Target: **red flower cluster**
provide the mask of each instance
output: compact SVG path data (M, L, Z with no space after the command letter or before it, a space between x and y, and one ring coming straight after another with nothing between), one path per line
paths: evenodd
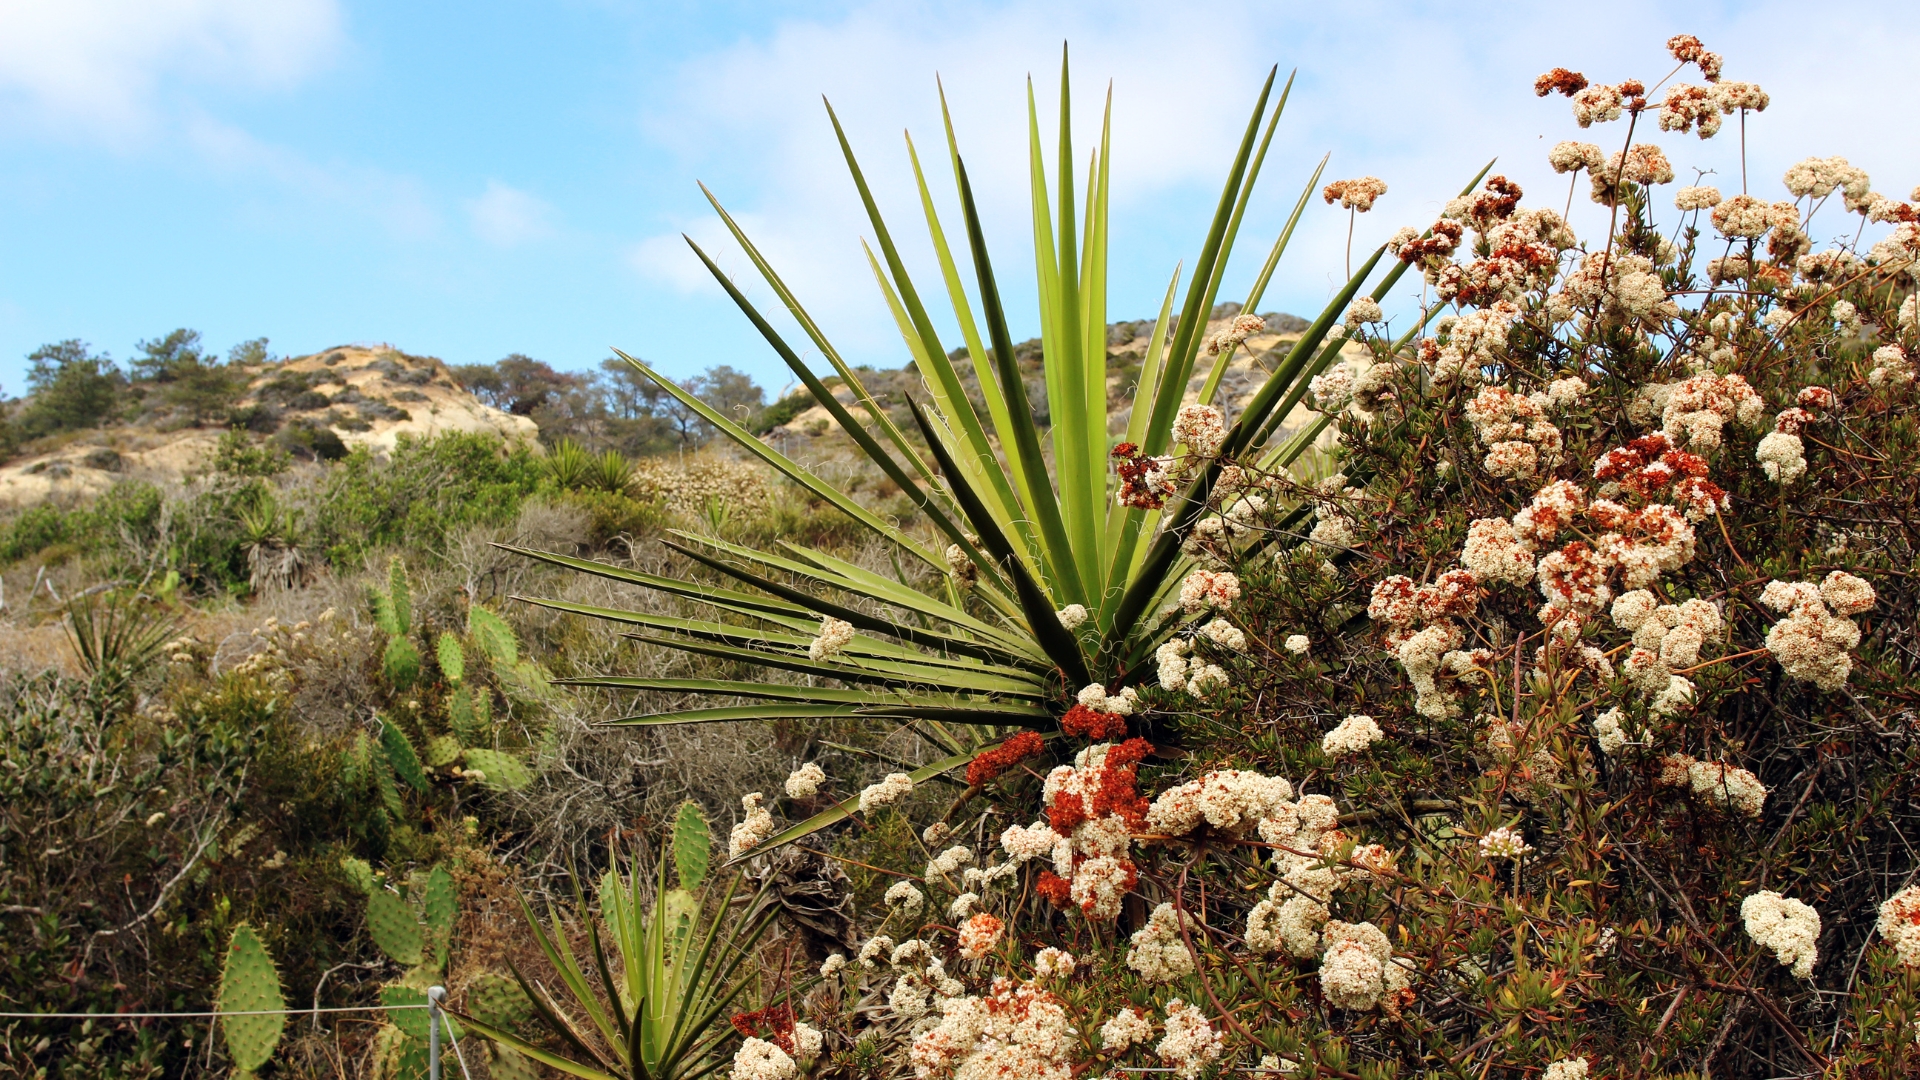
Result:
M1175 492L1175 485L1167 475L1168 462L1145 454L1137 445L1130 442L1121 442L1111 452L1117 474L1122 482L1118 497L1122 505L1145 509L1159 509Z
M977 787L988 783L1021 761L1038 755L1043 749L1043 740L1039 734L1025 730L1009 738L997 748L981 753L970 762L966 774L969 785Z
M1068 837L1080 823L1110 815L1118 815L1136 830L1143 828L1148 802L1137 792L1137 765L1151 750L1151 744L1141 738L1134 738L1110 748L1099 771L1099 783L1090 800L1067 791L1059 791L1048 807L1049 822L1055 832Z
M1050 870L1042 870L1036 882L1036 891L1056 907L1065 908L1071 906L1071 883Z
M762 1030L766 1030L765 1038L790 1055L794 1052L793 1035L795 1024L795 1014L790 1004L780 1003L755 1011L734 1015L729 1022L744 1036L761 1037Z
M1094 741L1106 741L1124 737L1128 731L1125 718L1119 714L1100 711L1077 703L1061 719L1061 729L1069 735L1085 737Z
M1457 222L1449 219L1440 219L1431 227L1430 236L1409 241L1400 247L1397 254L1402 261L1411 264L1418 264L1429 258L1442 259L1450 258L1457 249L1464 234L1464 227Z
M1556 91L1569 97L1588 86L1588 81L1583 74L1564 68L1557 67L1537 78L1534 85L1536 96L1544 97Z
M1617 482L1624 490L1647 500L1668 491L1675 500L1703 514L1725 508L1730 501L1724 489L1706 479L1708 464L1704 458L1675 448L1665 434L1655 433L1634 440L1603 455L1595 464L1594 475L1597 480Z

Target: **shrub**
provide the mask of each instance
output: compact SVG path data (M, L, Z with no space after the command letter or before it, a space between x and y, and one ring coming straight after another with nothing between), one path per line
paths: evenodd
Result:
M499 524L510 520L526 497L540 486L539 459L523 448L506 449L494 436L467 433L451 433L427 439L402 437L389 456L382 458L365 448L356 449L332 467L313 512L311 532L334 563L353 562L366 552L389 546L431 547L440 543L451 530L475 524Z
M58 343L41 346L28 356L29 366L27 381L32 397L18 417L22 434L29 438L64 430L102 426L115 419L126 382L124 376L105 354L93 355L85 344L74 338Z

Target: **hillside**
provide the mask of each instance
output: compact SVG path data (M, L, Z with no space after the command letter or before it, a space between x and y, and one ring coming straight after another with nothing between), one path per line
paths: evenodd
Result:
M456 432L494 434L511 444L538 445L536 422L484 404L456 382L446 364L436 358L411 355L385 345L351 345L275 362L231 366L245 384L229 413L252 431L269 436L300 456L338 456L357 446L389 451L402 435L421 437ZM72 502L102 493L123 479L174 480L203 467L221 432L217 427L184 427L131 423L81 430L43 440L25 456L0 467L0 507L24 507L47 501Z

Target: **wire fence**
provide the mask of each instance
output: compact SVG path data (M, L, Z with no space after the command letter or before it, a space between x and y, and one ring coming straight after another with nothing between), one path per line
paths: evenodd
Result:
M0 1012L0 1020L101 1020L106 1021L164 1019L216 1019L249 1016L312 1016L320 1014L360 1013L381 1013L425 1010L429 1011L429 1080L442 1080L441 1046L443 1030L447 1042L453 1047L463 1078L471 1080L463 1049L453 1031L452 1024L444 1009L445 987L435 986L428 989L428 1002L419 1004L376 1005L311 1008L286 1008L266 1010L232 1010L87 1013L83 1012Z

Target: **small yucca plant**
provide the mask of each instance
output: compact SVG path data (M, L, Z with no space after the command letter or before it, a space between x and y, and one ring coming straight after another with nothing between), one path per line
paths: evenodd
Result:
M683 533L668 546L746 587L735 591L542 552L527 555L671 594L713 609L713 621L536 602L637 627L642 640L697 654L807 675L806 685L616 676L573 680L575 685L712 694L757 702L630 718L637 724L862 716L914 721L953 754L918 771L915 780L962 764L1007 726L1049 730L1071 694L1096 681L1113 690L1139 679L1158 645L1182 628L1179 618L1158 616L1192 566L1182 542L1205 512L1225 463L1281 470L1312 444L1326 420L1274 445L1274 431L1347 342L1340 319L1382 257L1376 250L1303 333L1274 372L1215 439L1185 438L1180 468L1142 495L1138 470L1176 452L1177 425L1233 243L1291 83L1269 109L1277 68L1260 91L1175 319L1176 269L1157 319L1123 431L1110 421L1106 342L1110 104L1082 197L1074 181L1067 71L1063 56L1056 184L1047 179L1038 116L1029 85L1032 209L1050 433L1037 422L1025 389L973 195L949 117L945 131L977 296L970 296L910 139L907 145L933 250L987 413L977 411L892 240L837 117L834 128L876 236L869 262L927 389L925 400L908 399L915 431L898 427L718 200L707 195L741 247L854 397L845 406L699 246L688 241L718 282L854 443L912 500L941 538L933 540L905 532L632 357L622 357L742 447L940 575L946 585L935 595L797 543L773 553ZM1241 308L1254 310L1320 177L1315 169ZM796 838L846 816L843 805L773 838L758 851ZM1238 340L1226 342L1196 403L1211 403ZM1397 262L1371 294L1382 299L1406 268ZM1131 468L1109 471L1110 451Z

